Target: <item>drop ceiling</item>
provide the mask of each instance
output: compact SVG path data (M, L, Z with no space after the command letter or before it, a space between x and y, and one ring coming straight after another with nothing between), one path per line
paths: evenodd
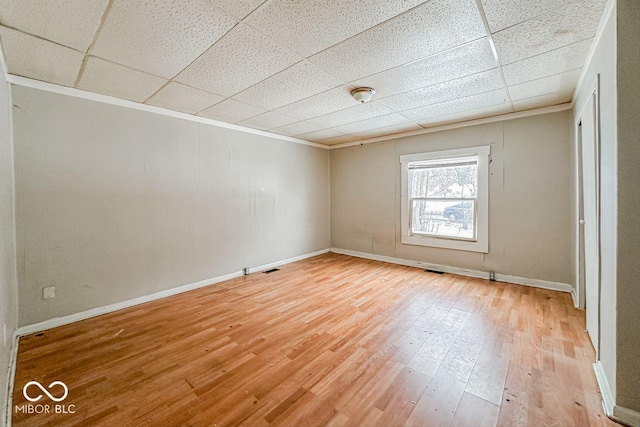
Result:
M328 145L345 143L479 118L570 102L607 0L178 0L0 0L0 39L10 74L111 96ZM371 86L377 90L373 102L359 105L348 93L358 86Z

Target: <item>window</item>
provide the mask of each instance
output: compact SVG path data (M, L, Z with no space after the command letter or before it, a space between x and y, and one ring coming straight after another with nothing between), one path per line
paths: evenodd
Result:
M402 243L488 253L488 174L490 146L460 149L407 155L400 156L402 175Z

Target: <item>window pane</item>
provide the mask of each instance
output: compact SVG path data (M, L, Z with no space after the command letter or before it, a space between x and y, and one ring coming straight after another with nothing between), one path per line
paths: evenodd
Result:
M412 200L412 214L411 229L412 233L427 234L445 237L452 237L472 239L475 238L475 200L455 201L421 200Z
M411 169L411 163L408 173L408 179L410 190L410 197L455 198L473 198L477 197L477 159L473 162L467 162L461 165L445 165L434 167L427 167Z

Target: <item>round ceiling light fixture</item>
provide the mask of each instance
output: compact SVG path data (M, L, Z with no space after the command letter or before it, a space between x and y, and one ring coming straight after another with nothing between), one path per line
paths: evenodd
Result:
M371 100L375 94L375 89L367 87L363 87L354 89L350 92L351 96L359 102L364 103L371 101Z

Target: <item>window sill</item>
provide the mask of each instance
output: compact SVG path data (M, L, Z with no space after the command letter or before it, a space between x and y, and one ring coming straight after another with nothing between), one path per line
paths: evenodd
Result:
M474 241L455 239L439 238L426 236L414 235L408 236L403 234L401 242L403 244L449 249L484 253L488 253L488 242L484 241Z

